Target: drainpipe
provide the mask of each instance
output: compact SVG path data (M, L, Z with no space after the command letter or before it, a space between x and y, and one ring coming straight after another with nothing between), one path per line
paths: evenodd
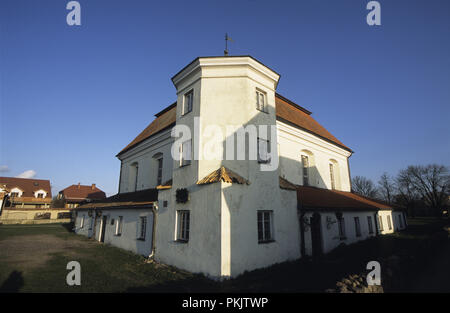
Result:
M153 216L152 236L152 247L151 254L147 257L150 259L154 259L156 250L156 228L157 222L156 224L157 219L157 215L158 205L155 201L151 208Z

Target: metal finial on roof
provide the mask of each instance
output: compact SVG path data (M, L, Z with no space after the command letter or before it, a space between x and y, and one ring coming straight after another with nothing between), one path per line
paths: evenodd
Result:
M228 48L228 41L229 41L233 42L232 38L229 37L227 33L225 35L225 45L224 56L228 56L229 53Z

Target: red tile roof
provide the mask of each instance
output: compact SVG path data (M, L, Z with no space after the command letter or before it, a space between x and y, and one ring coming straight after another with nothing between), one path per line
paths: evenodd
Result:
M299 205L304 208L315 209L356 209L361 210L365 209L369 210L388 209L393 209L394 207L378 200L371 199L349 192L334 190L323 189L314 187L304 186L297 186L297 197Z
M106 199L106 194L101 190L94 185L83 185L77 184L79 185L72 185L66 188L58 193L63 194L66 200L82 200L86 199L97 200Z
M176 120L176 102L171 105L155 115L156 119L151 123L131 142L117 154L117 156L129 150L146 139L159 132L175 124Z
M223 182L232 183L245 184L249 185L250 183L249 181L238 174L232 171L227 168L222 166L218 169L212 172L196 183L196 184L200 185L213 183L222 181Z
M11 190L16 187L23 191L22 197L35 197L34 192L42 189L47 193L45 198L51 199L52 197L50 182L49 180L35 179L18 178L12 177L0 177L0 185L6 185L7 189Z
M276 115L279 120L293 125L318 136L323 139L352 152L352 150L346 146L330 133L313 118L311 116L311 112L284 97L279 94L276 94ZM154 116L157 118L151 123L131 142L117 154L117 156L129 150L153 135L176 124L176 102Z
M301 107L289 100L278 94L276 96L276 111L277 119L287 122L318 136L325 140L335 144L349 151L353 151L346 146L330 133L311 116L311 112Z

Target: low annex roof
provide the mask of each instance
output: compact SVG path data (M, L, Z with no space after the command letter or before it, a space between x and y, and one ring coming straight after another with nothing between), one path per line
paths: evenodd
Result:
M124 193L119 193L105 199L96 201L89 202L82 204L73 210L89 209L98 208L133 208L152 205L158 200L158 189L146 189L140 191Z
M325 189L307 186L297 186L297 197L300 207L308 209L339 209L376 210L392 209L399 208L387 204L381 201L364 197L351 192L346 192L342 191Z

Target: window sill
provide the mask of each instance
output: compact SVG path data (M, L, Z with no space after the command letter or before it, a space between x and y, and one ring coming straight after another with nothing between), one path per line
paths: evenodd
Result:
M113 236L119 237L122 235L120 234L116 234Z
M189 242L189 240L178 239L173 241L176 243L178 243L185 244Z
M271 160L258 160L258 163L261 164L270 164Z
M187 167L188 166L192 164L190 163L188 164L180 165L179 168Z
M147 239L143 238L138 238L135 240L144 241Z
M258 241L258 244L267 244L275 242L275 240L266 240L262 241Z

